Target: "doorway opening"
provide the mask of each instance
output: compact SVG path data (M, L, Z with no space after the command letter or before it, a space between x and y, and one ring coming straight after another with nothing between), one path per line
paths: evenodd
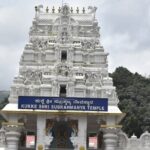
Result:
M52 136L54 137L52 142L50 144L49 148L52 149L66 149L73 150L74 148L72 143L70 139L72 133L72 129L69 125L68 122L64 121L61 121L57 122L57 120L54 124L53 128L51 130Z

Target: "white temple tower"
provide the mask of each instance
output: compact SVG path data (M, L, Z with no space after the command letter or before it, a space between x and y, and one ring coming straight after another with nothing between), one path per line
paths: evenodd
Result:
M46 11L40 6L35 7L36 14L29 32L29 41L25 46L20 62L19 74L14 79L9 98L9 104L6 105L2 111L8 122L2 124L6 132L7 149L9 150L26 149L27 147L38 150L43 148L43 150L64 149L69 149L74 150L94 148L104 150L115 150L117 143L117 133L120 127L118 124L124 115L118 108L118 99L116 93L116 89L113 85L112 79L108 76L108 64L107 59L108 53L105 52L103 47L100 42L100 36L98 23L95 17L96 7L89 7L87 11L83 8L82 10L72 8L65 4L57 10L53 7L51 12L47 6ZM66 110L49 109L45 106L41 105L41 109L37 109L33 106L30 106L23 109L18 108L18 101L20 95L26 98L35 97L51 98L52 97L63 98L67 100L67 98L91 98L108 99L108 110L106 111L97 110L95 107L91 107L91 111L81 109L77 110L66 109ZM68 103L65 108L69 108ZM32 141L27 141L30 137Z

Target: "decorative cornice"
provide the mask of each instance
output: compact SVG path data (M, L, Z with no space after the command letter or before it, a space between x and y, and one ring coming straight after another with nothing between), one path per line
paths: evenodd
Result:
M107 113L109 112L103 113L105 112L91 111L92 112L88 111L89 112L85 111L75 111L77 112L73 111L65 111L49 110L40 110L42 111L38 110L34 110L22 111L24 110L20 111L13 111L3 110L0 112L7 114L13 114L11 113L18 114L36 114L34 115L41 114L49 114L64 115L64 114L71 115L90 115L105 116L113 116L124 117L125 115L125 113Z
M122 125L100 125L101 128L122 128Z
M13 126L24 126L24 123L12 122L2 122L2 125L5 126L10 126L8 125Z

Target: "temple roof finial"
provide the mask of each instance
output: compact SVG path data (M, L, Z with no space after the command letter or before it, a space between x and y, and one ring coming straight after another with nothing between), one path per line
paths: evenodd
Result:
M47 5L46 12L47 14L49 11L49 9Z
M58 12L60 13L61 12L61 8L59 6Z
M53 5L52 12L53 13L55 13L55 9Z
M85 13L85 9L84 6L82 12L83 10L83 15Z
M36 14L38 10L38 7L36 5L35 8Z
M70 13L73 13L73 9L72 6L70 11L72 12Z
M77 6L76 12L79 13L79 8Z

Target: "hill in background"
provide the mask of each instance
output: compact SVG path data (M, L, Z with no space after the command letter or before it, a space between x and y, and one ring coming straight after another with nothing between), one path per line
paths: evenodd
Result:
M0 102L3 101L8 98L10 92L8 91L0 91Z
M0 109L2 109L8 102L9 93L11 92L8 91L0 91ZM4 119L0 114L0 128L1 126L1 122L5 121L4 120Z
M11 92L8 91L0 91L0 109L2 109L8 102L9 93Z

